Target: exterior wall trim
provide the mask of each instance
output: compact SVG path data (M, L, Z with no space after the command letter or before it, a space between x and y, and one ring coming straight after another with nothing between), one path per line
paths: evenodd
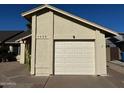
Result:
M31 46L32 44L31 51L31 74L33 74L34 75L36 71L35 72L36 67L35 69L36 65L35 67L36 62L35 64L36 60L36 33L37 29L36 31L37 27L37 16L35 15L33 16L32 17L32 42Z
M105 39L105 35L98 30L96 30L96 34L95 47L95 53L96 53L95 58L96 60L95 61L96 65L95 63L96 69L95 67L96 71L96 75L100 75L103 76L107 75L107 71L106 64L107 60L106 59L106 48Z
M20 41L20 46L21 50L20 55L20 64L24 64L25 62L25 41Z

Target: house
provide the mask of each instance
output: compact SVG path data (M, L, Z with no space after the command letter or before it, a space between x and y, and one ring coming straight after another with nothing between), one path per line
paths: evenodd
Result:
M19 43L14 41L14 39L13 38L18 35L22 33L24 31L0 31L0 62L9 61L15 61L16 59L16 57L18 54Z
M73 15L69 13L49 5L43 5L23 13L22 14L23 17L28 20L31 24L31 30L32 34L20 39L18 41L22 42L21 45L22 46L21 51L22 51L21 58L22 62L20 63L24 63L25 56L24 53L26 43L26 39L31 39L29 45L31 44L31 74L34 75L39 76L60 75L107 75L106 62L106 37L110 37L112 36L119 35L115 32L111 31L111 30L101 26L89 21Z
M107 51L107 61L121 60L122 60L121 55L122 52L124 52L124 33L120 32L122 33L117 33L120 35L116 36L110 37L106 39Z
M18 42L16 42L16 40L22 37L23 37L29 33L31 32L28 31L0 31L0 62L3 61L14 61L19 60L20 50L20 43Z

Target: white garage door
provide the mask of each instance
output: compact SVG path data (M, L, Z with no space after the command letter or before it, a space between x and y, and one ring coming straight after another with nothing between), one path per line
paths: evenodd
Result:
M61 41L61 42L56 41L55 44L55 74L58 75L91 75L95 74L95 52L94 41L71 41L73 42L67 41L68 42Z

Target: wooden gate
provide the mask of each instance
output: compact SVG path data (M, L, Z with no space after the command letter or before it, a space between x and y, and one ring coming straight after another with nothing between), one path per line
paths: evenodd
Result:
M119 48L115 47L111 47L110 50L110 58L111 62L113 60L119 60L119 54L120 56Z

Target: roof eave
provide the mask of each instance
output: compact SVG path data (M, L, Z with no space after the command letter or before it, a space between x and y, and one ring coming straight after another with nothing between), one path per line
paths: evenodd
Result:
M17 40L14 42L19 42L20 41L28 38L32 36L32 34L31 34L29 35L28 35Z
M15 41L11 42L5 42L5 44L18 44L18 42L13 42Z
M38 7L37 7L25 12L24 12L20 14L24 17L28 15L38 11L46 7L48 7L48 5L42 5Z
M66 15L79 21L87 24L102 30L105 31L111 35L118 36L119 34L114 31L99 25L95 23L89 21L85 19L79 17L71 14L67 12L52 6L46 4L41 6L40 6L30 10L26 12L23 12L21 15L26 18L26 17L30 15L31 17L33 13L37 13L36 12L45 8L48 8L52 10L60 13ZM29 20L28 17L27 19Z

